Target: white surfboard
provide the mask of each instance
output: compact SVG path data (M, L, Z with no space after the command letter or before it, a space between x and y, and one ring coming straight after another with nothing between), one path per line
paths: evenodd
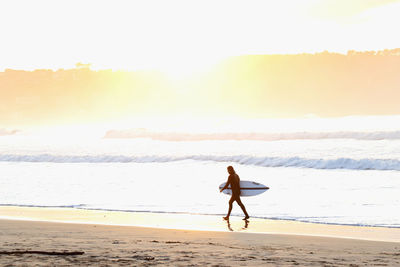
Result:
M241 179L240 183L241 191L241 196L245 197L248 196L253 196L258 195L268 190L270 188L260 183L259 183L251 181L242 181ZM228 189L226 189L222 192L229 195L232 195L232 191L229 185ZM219 189L221 189L225 186L226 182L223 182L219 187Z

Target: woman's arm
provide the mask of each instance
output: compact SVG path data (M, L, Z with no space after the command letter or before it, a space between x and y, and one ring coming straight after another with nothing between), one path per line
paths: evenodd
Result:
M227 189L230 184L231 184L231 179L230 181L231 176L231 174L228 178L228 179L225 185L220 191L221 192L226 189Z

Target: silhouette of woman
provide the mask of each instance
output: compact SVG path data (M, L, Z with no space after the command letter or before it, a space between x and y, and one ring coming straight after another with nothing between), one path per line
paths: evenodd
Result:
M227 181L225 185L220 191L221 192L229 187L229 184L232 191L232 196L229 201L229 209L226 217L222 217L226 220L230 220L229 219L232 209L232 205L235 200L237 203L241 208L245 216L244 220L250 219L249 218L249 216L247 212L245 207L241 201L240 196L240 179L239 177L232 166L228 166L227 169L229 176Z

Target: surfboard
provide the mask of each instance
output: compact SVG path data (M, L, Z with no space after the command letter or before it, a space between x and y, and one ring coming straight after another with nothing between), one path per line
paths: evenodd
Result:
M254 196L263 193L269 189L269 187L259 183L251 181L242 181L241 179L240 183L241 191L241 196L245 197L248 196ZM228 195L232 195L232 191L229 185L228 189L226 189L222 192ZM219 187L220 190L225 186L226 182L223 182Z

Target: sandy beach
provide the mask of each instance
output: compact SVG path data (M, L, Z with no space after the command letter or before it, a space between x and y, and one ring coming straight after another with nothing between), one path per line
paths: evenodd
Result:
M92 266L147 266L154 265L177 266L393 266L400 266L400 248L399 229L338 226L252 219L245 229L245 223L239 218L232 218L230 225L215 216L170 214L153 214L62 209L10 207L0 207L0 266L11 266L35 265L44 266ZM392 240L390 242L375 240Z

